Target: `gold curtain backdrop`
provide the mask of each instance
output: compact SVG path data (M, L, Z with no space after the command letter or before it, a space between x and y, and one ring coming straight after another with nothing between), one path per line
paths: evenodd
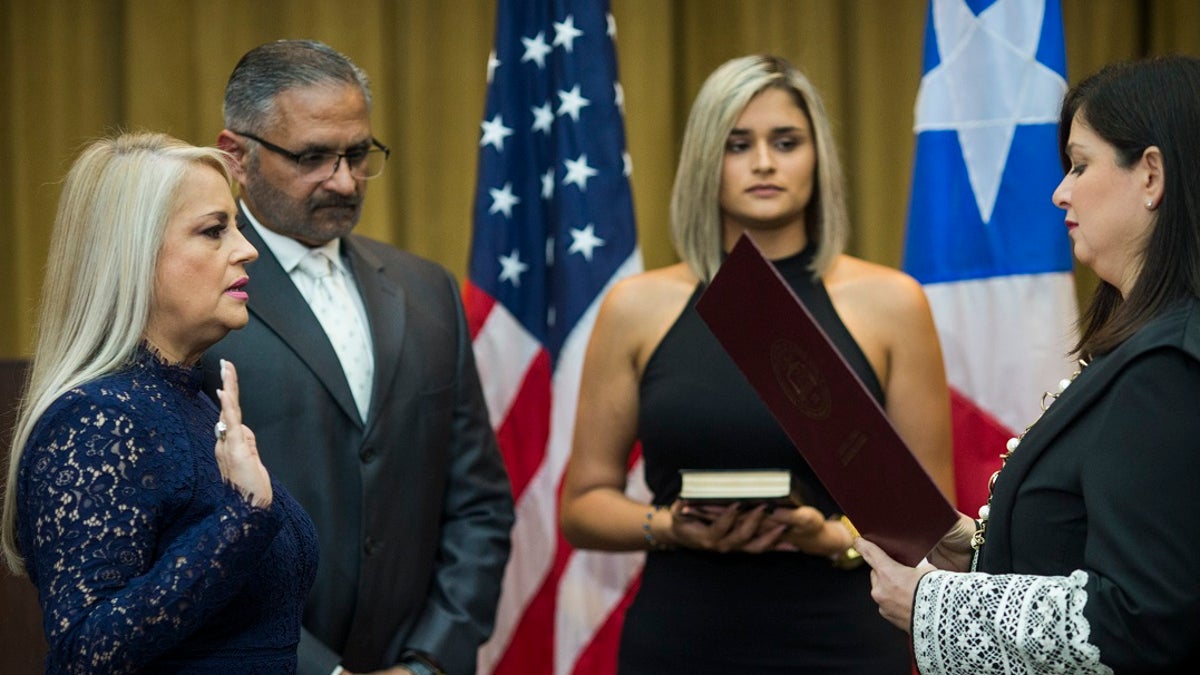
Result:
M494 0L0 0L0 124L4 149L0 175L0 358L28 356L59 183L82 143L118 129L159 129L196 144L212 144L220 128L224 81L242 53L259 43L282 38L315 38L348 54L370 73L375 91L375 134L394 149L386 173L371 183L360 232L441 262L463 278L471 235L477 149L485 97L486 61L492 46L496 7ZM618 29L618 59L626 100L628 145L634 164L632 179L640 242L648 269L676 261L666 233L667 208L680 138L691 100L706 75L723 60L746 53L771 52L787 57L806 71L825 96L845 160L854 228L850 253L895 267L901 259L913 150L913 106L920 77L927 0L611 0ZM1112 60L1169 52L1200 54L1200 4L1190 0L1063 0L1070 83ZM1080 275L1082 293L1095 281Z

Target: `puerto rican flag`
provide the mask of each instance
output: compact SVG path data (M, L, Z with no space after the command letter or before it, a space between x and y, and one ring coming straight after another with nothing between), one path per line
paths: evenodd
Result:
M973 515L986 500L988 478L998 467L1007 440L1038 418L1042 393L1073 371L1068 355L1077 315L1070 248L1062 211L1053 205L1050 196L1063 175L1056 145L1058 113L1066 89L1064 41L1060 0L931 0L928 11L922 79L915 108L916 151L903 268L921 282L931 303L944 354L952 398L957 497L960 511Z
M582 361L601 297L614 282L643 268L635 229L623 119L624 96L617 75L614 40L617 32L606 0L499 0L495 44L488 63L488 92L480 139L473 241L465 300L484 392L513 486L517 515L495 632L479 653L479 673L527 675L613 672L621 620L642 566L643 555L573 551L559 533L557 517L560 484L571 448ZM633 498L649 502L639 460L632 464L629 480Z

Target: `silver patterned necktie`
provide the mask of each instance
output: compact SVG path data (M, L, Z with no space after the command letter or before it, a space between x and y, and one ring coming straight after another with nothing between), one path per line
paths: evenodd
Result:
M300 260L299 266L302 272L313 280L313 291L309 300L310 307L324 329L340 361L362 420L366 421L370 399L374 366L372 353L366 330L353 298L346 287L343 275L322 250L313 250Z

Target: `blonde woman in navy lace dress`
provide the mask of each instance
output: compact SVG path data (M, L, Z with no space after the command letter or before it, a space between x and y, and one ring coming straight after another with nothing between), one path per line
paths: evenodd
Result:
M247 321L245 265L258 254L239 232L223 154L157 134L133 134L96 142L84 151L65 181L53 235L32 372L16 425L3 512L3 552L12 571L27 574L38 590L48 645L46 673L294 673L302 604L316 572L316 539L308 516L270 477L259 460L252 432L241 424L236 370L225 363L219 406L202 394L197 361L206 348Z

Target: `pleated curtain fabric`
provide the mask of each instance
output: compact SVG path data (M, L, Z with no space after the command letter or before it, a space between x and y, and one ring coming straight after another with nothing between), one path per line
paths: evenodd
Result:
M362 419L366 421L370 399L373 376L373 358L365 327L357 309L355 301L348 291L343 273L332 262L322 250L316 250L303 257L299 264L300 270L314 281L309 304L325 331L340 361Z

